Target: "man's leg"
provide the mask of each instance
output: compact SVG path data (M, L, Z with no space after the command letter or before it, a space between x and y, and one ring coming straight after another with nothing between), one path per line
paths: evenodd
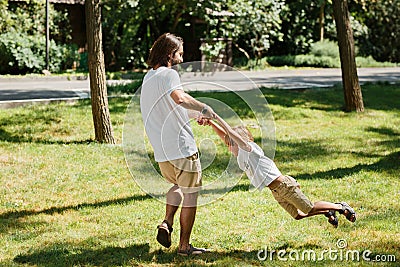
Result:
M174 185L167 193L166 196L166 202L167 200L166 209L165 220L172 226L174 221L174 217L182 201L183 196L181 190L178 185Z
M197 209L197 202L198 194L197 192L195 193L186 193L182 194L184 195L182 207L180 215L180 227L181 225L180 239L179 250L183 250L185 251L189 249L189 245L190 237L194 223Z
M182 193L180 189L176 184L166 194L167 201L166 208L166 212L164 221L158 226L158 231L156 239L159 243L165 247L169 248L171 245L171 233L173 230L172 226L174 221L174 216L182 200Z

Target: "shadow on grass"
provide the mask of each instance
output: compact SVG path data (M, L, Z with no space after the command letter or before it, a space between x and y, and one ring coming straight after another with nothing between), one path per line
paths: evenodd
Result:
M62 213L71 210L79 210L85 208L97 208L109 206L114 205L124 205L129 203L133 201L143 201L151 199L155 197L164 197L158 195L153 197L151 194L147 194L145 195L136 195L128 197L115 199L96 202L90 203L83 203L74 205L58 207L53 207L45 209L39 210L29 210L11 211L0 213L0 220L17 219L22 217L31 216L42 214L52 215L58 213ZM248 191L249 187L249 184L238 184L234 185L230 191L234 192L239 191ZM213 190L207 190L206 194L207 193L213 193ZM217 189L215 193L220 193Z
M26 107L17 111L16 113L11 112L10 116L0 118L0 142L3 141L15 143L32 143L55 144L85 144L95 142L92 140L74 140L72 141L54 140L44 137L42 133L48 131L53 134L55 132L60 131L60 127L64 122L68 120L63 117L63 109L76 109L76 106L60 106L60 104L51 104L44 106L38 106ZM78 106L83 104L77 104Z
M373 127L369 127L365 130L372 132L378 133L382 135L390 136L391 137L398 137L400 136L400 132L398 132L390 128L385 127L379 128ZM396 139L398 140L399 143L400 141L400 140Z
M92 203L85 203L67 206L61 207L53 207L41 210L31 210L11 211L0 214L0 220L15 219L22 217L31 216L41 214L46 214L51 215L57 213L62 213L69 210L78 210L84 208L96 208L114 205L126 204L133 201L142 201L147 200L153 198L149 195L134 195L134 196L123 198L109 200L96 202Z
M14 143L29 143L52 144L62 145L79 144L85 144L96 143L97 141L91 139L83 140L64 141L60 140L51 140L39 138L30 137L26 137L22 135L14 134L12 134L0 128L0 142L3 141Z
M300 107L306 104L308 108L326 111L338 111L342 110L344 103L344 98L342 86L335 86L335 87L323 89L288 90L274 89L263 88L262 91L267 100L271 104L287 107ZM385 83L375 83L373 84L366 84L362 85L362 90L364 105L366 109L387 110L396 110L400 109L398 99L400 99L400 92L398 84L393 85Z
M300 174L295 177L301 179L336 179L351 175L359 172L363 170L378 171L376 172L383 171L387 172L391 171L396 172L400 171L400 152L395 152L381 158L380 160L375 163L371 164L359 164L352 167L338 168L331 170L323 172L318 172L311 174Z
M150 251L150 246L147 242L142 244L135 244L128 246L112 246L104 248L95 249L83 248L66 244L56 244L50 247L44 249L40 249L26 254L20 254L13 259L13 263L47 267L88 266L141 266L145 265L192 266L253 266L260 265L285 266L285 262L281 259L292 260L297 256L300 261L303 256L305 260L313 261L323 255L323 251L319 252L322 247L317 245L308 245L297 247L295 251L298 254L290 253L291 249L287 243L283 245L276 247L261 248L258 250L245 251L241 250L234 250L226 252L211 252L206 254L186 257L178 255L175 249ZM399 246L394 241L389 244L372 243L366 249L375 251L370 256L371 260L376 255L383 255L387 254L387 249L379 253L382 247L392 246L390 251L394 251ZM324 266L327 261L319 261L317 265ZM387 266L396 266L396 262L388 262ZM283 254L277 255L278 251L287 251ZM325 254L324 259L328 260L329 256Z
M260 262L257 256L258 251L244 251L238 250L227 252L214 252L201 255L191 256L187 257L178 255L176 250L167 250L169 251L158 250L151 252L149 244L136 244L125 247L111 247L96 249L77 248L75 247L69 248L69 245L58 244L48 248L36 251L32 253L19 255L14 258L15 263L48 267L81 266L140 266L144 264L173 264L173 266L210 266L210 264L217 264L220 262L240 264L259 264Z
M41 266L55 267L56 266L84 266L88 265L95 266L119 266L127 263L131 260L147 261L151 261L151 255L148 253L150 248L148 244L141 244L137 245L133 245L128 247L109 247L97 250L95 249L79 249L79 251L74 251L74 249L70 249L66 246L60 245L54 245L54 246L43 250L39 250L30 254L20 255L14 258L14 262L24 264L29 264Z

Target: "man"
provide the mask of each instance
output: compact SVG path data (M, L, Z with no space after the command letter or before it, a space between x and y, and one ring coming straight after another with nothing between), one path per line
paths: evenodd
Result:
M143 81L140 102L141 111L146 133L153 148L155 160L158 162L161 172L165 179L173 185L166 195L166 212L164 220L158 227L157 240L160 244L167 248L171 246L171 233L173 229L174 216L181 203L180 224L181 229L178 254L182 255L201 254L207 250L193 247L189 241L196 214L198 192L201 186L201 169L198 152L189 120L188 110L200 112L207 118L215 118L215 112L205 104L198 101L183 91L178 73L170 67L183 62L183 39L172 34L167 33L160 36L152 46L147 64L152 68L145 76Z

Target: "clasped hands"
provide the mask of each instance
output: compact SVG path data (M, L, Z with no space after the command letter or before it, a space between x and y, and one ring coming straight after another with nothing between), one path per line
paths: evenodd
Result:
M209 126L213 125L211 123L211 118L208 118L204 116L199 116L198 118L197 116L197 120L196 118L198 124L204 126Z

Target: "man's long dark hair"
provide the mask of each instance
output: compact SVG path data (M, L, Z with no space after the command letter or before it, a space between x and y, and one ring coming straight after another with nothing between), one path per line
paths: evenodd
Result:
M154 43L150 50L150 54L147 63L149 67L154 67L158 65L163 66L168 66L168 63L171 59L171 55L173 56L179 48L184 43L182 38L170 33L165 33L159 37Z

